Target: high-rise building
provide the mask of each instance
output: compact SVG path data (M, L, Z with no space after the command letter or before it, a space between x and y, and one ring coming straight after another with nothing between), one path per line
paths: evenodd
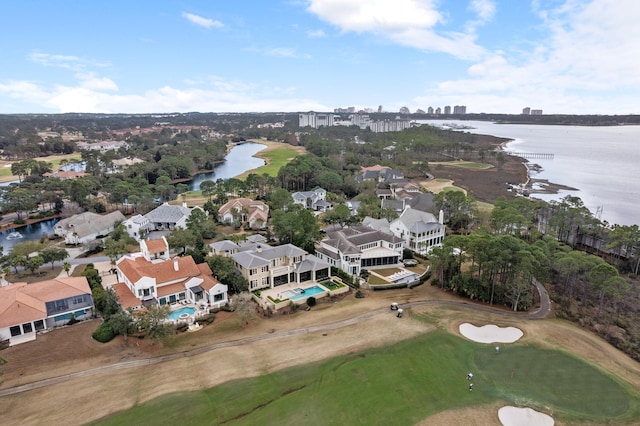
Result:
M322 126L333 126L334 122L334 114L328 113L317 113L312 111L307 113L299 113L299 127L306 127L308 126L316 129Z
M453 113L459 115L466 114L466 106L462 105L455 105L453 109Z
M383 106L381 105L379 105L377 112L380 113L384 112L383 111Z
M524 107L522 111L522 115L530 115L531 111L531 108L529 107Z
M531 111L531 115L541 115L543 114L543 110L541 109L532 109Z
M427 112L428 114L433 115L434 113L434 111L433 107L429 106L431 107L428 107Z
M445 106L444 109L444 114L446 115L450 115L451 113L451 106Z
M440 115L441 113L441 108L439 107L437 107L435 111L436 116L437 115Z

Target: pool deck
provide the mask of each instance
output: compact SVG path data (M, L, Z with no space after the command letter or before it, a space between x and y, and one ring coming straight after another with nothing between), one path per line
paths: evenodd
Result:
M324 290L323 292L315 294L309 294L308 297L313 297L317 299L344 293L349 291L349 287L345 285L337 289L331 290L318 282L311 281L303 283L290 283L272 288L260 290L260 297L253 295L255 301L264 308L268 308L274 311L289 306L290 302L299 305L306 303L307 297L302 297L298 299L294 300L287 298L283 293L299 288L306 289L316 286ZM279 299L279 303L275 301Z
M179 303L170 304L171 313L182 308L186 308L188 307L193 308L196 310L194 314L190 315L186 320L173 320L168 318L167 320L177 324L181 322L193 323L199 319L208 315L209 313L209 306L205 303Z
M274 288L269 289L265 289L261 291L261 298L273 297L271 298L276 299L285 300L281 298L283 297L286 299L288 297L281 295L287 291L293 291L299 288L306 289L311 287L318 286L326 291L312 296L317 297L322 297L329 293L329 289L316 282L311 281L303 284L299 283L290 283L278 286ZM303 300L306 298L302 298L299 300Z

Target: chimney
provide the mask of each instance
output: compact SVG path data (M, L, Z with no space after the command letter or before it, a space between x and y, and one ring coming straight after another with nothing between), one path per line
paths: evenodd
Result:
M262 249L261 245L257 245L256 247L256 251L259 253L263 252L262 251Z
M439 212L439 219L438 221L440 225L444 224L444 213L442 209Z
M187 202L185 201L182 202L182 207L187 208Z
M173 261L174 263L174 270L176 271L180 270L179 269L178 257L175 257Z

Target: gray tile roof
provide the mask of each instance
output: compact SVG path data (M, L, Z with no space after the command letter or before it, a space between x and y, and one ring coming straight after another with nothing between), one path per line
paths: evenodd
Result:
M330 268L330 265L313 255L308 255L306 259L299 263L296 267L296 272L301 273L311 271L315 271L323 269Z
M156 208L145 215L151 222L156 223L176 223L186 216L189 216L193 208L171 205L164 203Z
M399 217L398 219L405 225L407 229L411 229L415 223L420 222L429 223L438 222L435 216L431 213L426 212L410 208L406 208Z
M221 240L223 241L214 242L209 245L217 251L227 251L236 250L239 248L237 244L229 240Z
M235 262L236 262L241 266L246 269L251 269L263 266L266 266L270 264L270 260L264 258L256 255L255 253L249 252L239 252L231 256Z
M249 269L269 265L273 259L284 257L292 258L296 256L302 256L308 253L307 252L291 244L287 244L279 246L273 247L263 244L254 244L250 250L247 246L241 246L241 251L231 256L234 260L244 268Z

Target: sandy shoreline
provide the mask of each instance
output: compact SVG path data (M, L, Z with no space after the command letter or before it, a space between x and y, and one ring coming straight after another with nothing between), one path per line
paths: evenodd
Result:
M534 194L557 194L561 191L578 191L580 189L549 181L548 179L539 179L532 176L542 170L542 168L539 164L529 162L527 159L520 157L517 158L521 158L522 162L526 169L527 177L527 181L517 186L514 186L514 190L520 194L527 196ZM513 156L505 149L507 144L514 140L510 140L500 144L498 149L507 155Z

